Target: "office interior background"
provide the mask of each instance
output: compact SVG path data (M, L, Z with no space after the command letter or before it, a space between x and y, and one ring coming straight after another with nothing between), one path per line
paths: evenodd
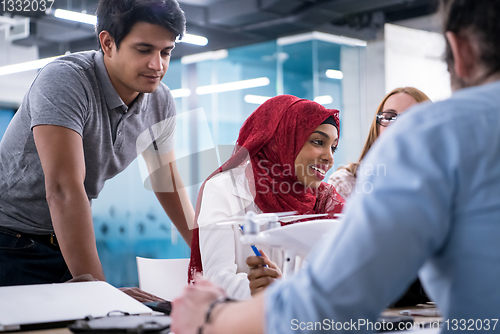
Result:
M169 69L163 81L172 91L177 106L176 154L180 170L194 206L200 183L229 156L243 121L267 98L280 94L290 94L317 101L328 108L339 109L341 121L340 140L333 170L358 159L376 109L385 94L396 87L413 86L422 90L434 101L446 98L451 94L447 69L442 57L445 45L434 0L177 0L187 15L187 33L207 38L194 38L195 44L179 43L173 51ZM189 249L175 229L151 191L145 185L147 175L140 157L122 173L107 182L99 198L91 203L99 255L108 281L118 287L138 285L135 256L155 258L189 258ZM0 139L38 71L50 57L98 48L91 16L89 24L64 19L61 10L94 15L97 4L96 0L55 0L48 12L31 7L26 10L9 9L7 0L0 4Z

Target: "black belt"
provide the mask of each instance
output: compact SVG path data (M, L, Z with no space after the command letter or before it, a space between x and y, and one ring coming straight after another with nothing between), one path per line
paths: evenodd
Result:
M55 247L59 247L57 239L55 233L50 234L46 235L35 235L23 233L19 233L21 236L26 237L43 244L50 245Z
M15 231L8 228L0 227L0 231L4 230L5 231L10 233L11 234L15 234L17 238L23 237L28 238L46 245L48 245L59 248L59 247L55 233L43 235L37 235L20 232Z

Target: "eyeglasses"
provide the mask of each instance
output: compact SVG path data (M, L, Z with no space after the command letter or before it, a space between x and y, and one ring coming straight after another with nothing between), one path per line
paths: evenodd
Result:
M399 115L397 113L391 112L381 112L377 114L377 123L382 126L385 127L389 126L392 123L396 120Z

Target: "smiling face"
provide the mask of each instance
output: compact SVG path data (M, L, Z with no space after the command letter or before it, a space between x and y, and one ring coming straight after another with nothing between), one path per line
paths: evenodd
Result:
M118 50L113 39L107 31L102 31L99 36L102 48L105 55L104 59L107 71L111 81L114 87L124 102L129 106L139 93L151 93L155 91L166 72L170 61L170 54L175 45L175 35L171 32L161 26L138 21L132 28L129 33L122 41Z
M309 137L297 156L295 160L295 170L298 182L308 187L317 188L324 178L326 173L333 165L333 154L336 149L338 142L338 133L336 127L330 124L320 124Z
M382 110L382 113L394 113L399 115L410 107L417 103L417 102L413 97L408 94L402 92L390 96L386 101ZM378 125L379 127L379 134L381 134L388 128L383 126Z

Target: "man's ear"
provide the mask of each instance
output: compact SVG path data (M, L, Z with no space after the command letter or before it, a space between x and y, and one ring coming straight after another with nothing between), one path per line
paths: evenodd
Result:
M105 30L104 30L99 33L99 40L103 51L106 56L111 57L111 53L114 45L114 41L113 37L109 34L109 32Z
M462 35L458 35L452 32L447 31L445 35L450 45L453 54L454 60L454 69L455 73L459 78L464 79L471 78L474 74L474 69L476 65L476 60L477 56L475 51L471 44L470 38L466 34Z

